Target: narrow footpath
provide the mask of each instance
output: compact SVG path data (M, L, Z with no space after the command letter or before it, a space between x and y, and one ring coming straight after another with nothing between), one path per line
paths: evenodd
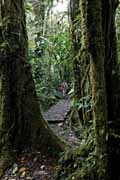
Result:
M54 158L50 157L46 157L40 154L42 153L38 152L35 152L23 151L22 153L18 155L18 158L16 162L11 167L7 169L3 177L2 176L2 180L54 180L53 174L56 172L57 166ZM62 99L55 105L51 107L50 108L48 111L43 113L43 115L46 121L48 121L48 123L50 127L53 131L56 134L61 138L72 146L74 146L78 145L79 142L74 133L70 128L69 125L67 117L71 109L70 100L68 99Z
M46 121L47 119L48 123L55 123L64 122L68 113L69 113L71 109L70 100L68 99L65 99L61 100L56 104L52 106L49 110L43 113L43 115Z

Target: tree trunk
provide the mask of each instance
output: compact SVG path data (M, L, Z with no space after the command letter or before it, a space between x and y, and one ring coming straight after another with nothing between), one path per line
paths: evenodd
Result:
M78 18L79 13L80 15L79 8L79 0L70 0L70 25L71 41L72 55L73 63L74 81L74 99L75 103L79 103L81 96L81 73L79 57L80 41L81 37L80 30L80 18ZM75 123L78 124L80 120L83 124L83 113L81 108L79 111L77 107L73 107L72 109L71 116L71 123ZM75 114L78 114L78 119L75 117L73 117L77 115ZM75 119L77 120L74 120Z
M79 52L80 44L80 21L78 17L77 17L79 14L79 0L71 0L70 3L70 25L71 35L72 45L73 59L74 75L74 86L75 96L79 101L81 97L81 92L80 83L81 85L80 76L80 65L78 56Z
M64 149L64 143L60 142L56 136L53 133L43 118L40 111L35 90L35 87L31 72L31 66L26 62L27 58L27 37L25 20L24 1L22 0L12 1L14 0L0 0L0 17L1 21L0 34L0 87L0 176L2 175L4 168L10 164L12 157L11 153L12 153L14 149L19 150L30 147L38 148L42 151L47 153L48 151L54 154L54 153L59 152Z
M107 95L108 113L108 121L113 121L113 119L116 119L116 104L114 101L114 94L116 94L116 88L118 89L119 80L118 79L118 74L117 53L116 36L115 17L115 13L118 2L119 1L107 0L106 1L102 1L102 11L103 27L105 51L105 59L104 57L105 71L106 85ZM111 87L113 88L110 88Z
M105 82L104 73L104 44L102 36L103 36L102 25L101 1L96 0L92 1L90 1L80 0L81 14L81 18L82 38L82 58L90 63L91 73L92 92L92 96L94 105L93 109L94 121L96 141L96 154L98 169L98 179L107 179L107 155L106 157L107 150L107 146L106 148L107 143L106 139L107 135L107 117L106 96Z
M79 103L82 97L84 100L82 101L83 107L78 111L80 120L81 120L82 124L87 125L87 124L90 119L90 115L87 111L88 109L83 105L85 105L85 101L83 101L89 96L91 96L91 92L90 75L90 66L89 62L87 58L82 58L83 55L84 57L84 51L81 51L79 54L79 50L81 46L81 28L80 23L81 19L79 16L80 12L79 7L79 0L74 1L72 0L70 2L70 7L71 23L71 27L72 43L73 59L74 75L75 83L74 81L74 86L75 102Z
M112 1L114 0L105 0L107 1L102 1L102 6L103 28L104 34L105 52L105 56L104 60L105 68L106 88L107 94L108 114L109 135L108 147L109 149L109 169L111 180L114 179L118 180L120 177L119 169L116 165L118 161L119 164L120 158L120 154L119 150L120 144L120 139L118 138L120 135L120 113L119 109L120 105L120 81L118 69L117 50L116 36L115 17L116 9L118 4L118 0Z

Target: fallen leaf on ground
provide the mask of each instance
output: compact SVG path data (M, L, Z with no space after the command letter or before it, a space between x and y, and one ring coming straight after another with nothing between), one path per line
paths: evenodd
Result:
M26 169L25 167L22 167L19 169L19 173L22 173L27 170Z

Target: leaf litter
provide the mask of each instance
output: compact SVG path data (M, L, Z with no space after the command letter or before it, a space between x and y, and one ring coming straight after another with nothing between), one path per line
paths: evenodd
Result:
M24 151L20 154L19 155L16 163L14 163L12 167L6 170L4 176L3 175L2 180L53 180L52 178L53 174L55 171L56 166L55 159L52 157L42 156L40 152L32 152Z
M5 172L3 178L2 176L2 180L54 180L54 175L58 167L58 166L55 159L52 157L45 156L41 155L41 153L37 151L38 152L31 152L26 150L24 151L18 155L17 161L14 163L12 167L8 168ZM68 141L71 146L78 146L80 142L79 141L79 140L69 126L69 125L68 121L65 121L65 120L67 113L64 116L64 118L61 115L65 113L65 111L68 112L68 106L69 102L65 103L68 105L63 106L63 102L61 100L57 105L53 107L53 110L50 109L47 114L48 118L51 117L53 118L53 115L57 114L57 116L61 119L63 118L63 120L60 124L58 120L58 122L57 124L51 123L49 125L52 130L61 138L65 140L67 143ZM64 112L63 110L59 110L64 108Z

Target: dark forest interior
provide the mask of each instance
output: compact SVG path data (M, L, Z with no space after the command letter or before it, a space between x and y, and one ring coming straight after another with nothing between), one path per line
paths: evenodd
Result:
M5 180L120 180L120 173L119 169L120 157L120 59L120 7L119 0L41 0L0 0L0 179Z

